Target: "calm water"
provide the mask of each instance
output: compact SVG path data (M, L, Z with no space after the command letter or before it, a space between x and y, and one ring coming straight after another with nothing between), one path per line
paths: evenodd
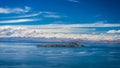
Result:
M35 45L39 43L0 43L0 68L120 68L120 45L118 44L85 44L87 46L82 48L68 47L44 47L36 48Z

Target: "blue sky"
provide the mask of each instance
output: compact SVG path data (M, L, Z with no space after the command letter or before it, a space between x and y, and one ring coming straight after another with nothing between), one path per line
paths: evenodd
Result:
M33 25L50 24L84 24L100 22L110 24L119 24L120 22L120 1L118 0L11 0L1 0L0 3L0 25ZM16 10L17 9L19 10Z
M30 26L36 27L37 26L45 26L45 29L54 28L54 29L59 28L59 29L64 28L63 30L68 30L73 33L77 32L78 33L101 33L99 34L106 33L120 33L120 4L120 0L1 0L0 3L0 27L9 26ZM6 30L6 27L5 28Z

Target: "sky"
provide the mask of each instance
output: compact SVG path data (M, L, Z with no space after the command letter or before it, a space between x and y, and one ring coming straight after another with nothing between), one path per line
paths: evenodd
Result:
M33 25L50 24L84 24L100 22L107 23L116 24L120 22L120 1L118 0L33 0L35 1L31 0L1 0L0 3L0 25Z
M1 36L5 34L5 35L9 35L10 31L6 32L4 31L8 29L17 28L19 25L20 30L23 28L31 29L31 28L35 30L39 28L39 29L43 29L43 31L53 32L53 31L68 33L72 33L77 34L75 33L86 34L120 34L120 0L0 0L0 33ZM59 29L60 30L55 30L55 29ZM44 29L48 29L49 30L46 30Z

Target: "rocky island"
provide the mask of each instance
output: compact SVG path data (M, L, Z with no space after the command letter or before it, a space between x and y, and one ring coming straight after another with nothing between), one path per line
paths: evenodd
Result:
M39 45L39 44L35 46L38 47L84 47L84 45L83 44L73 43L65 43L63 44L49 44Z

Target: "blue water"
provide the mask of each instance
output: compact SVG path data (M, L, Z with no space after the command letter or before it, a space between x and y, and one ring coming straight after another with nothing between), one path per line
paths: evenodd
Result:
M120 68L120 45L118 44L87 44L83 43L87 46L82 48L78 47L42 47L38 48L34 46L37 44L44 44L42 43L0 43L0 68Z

